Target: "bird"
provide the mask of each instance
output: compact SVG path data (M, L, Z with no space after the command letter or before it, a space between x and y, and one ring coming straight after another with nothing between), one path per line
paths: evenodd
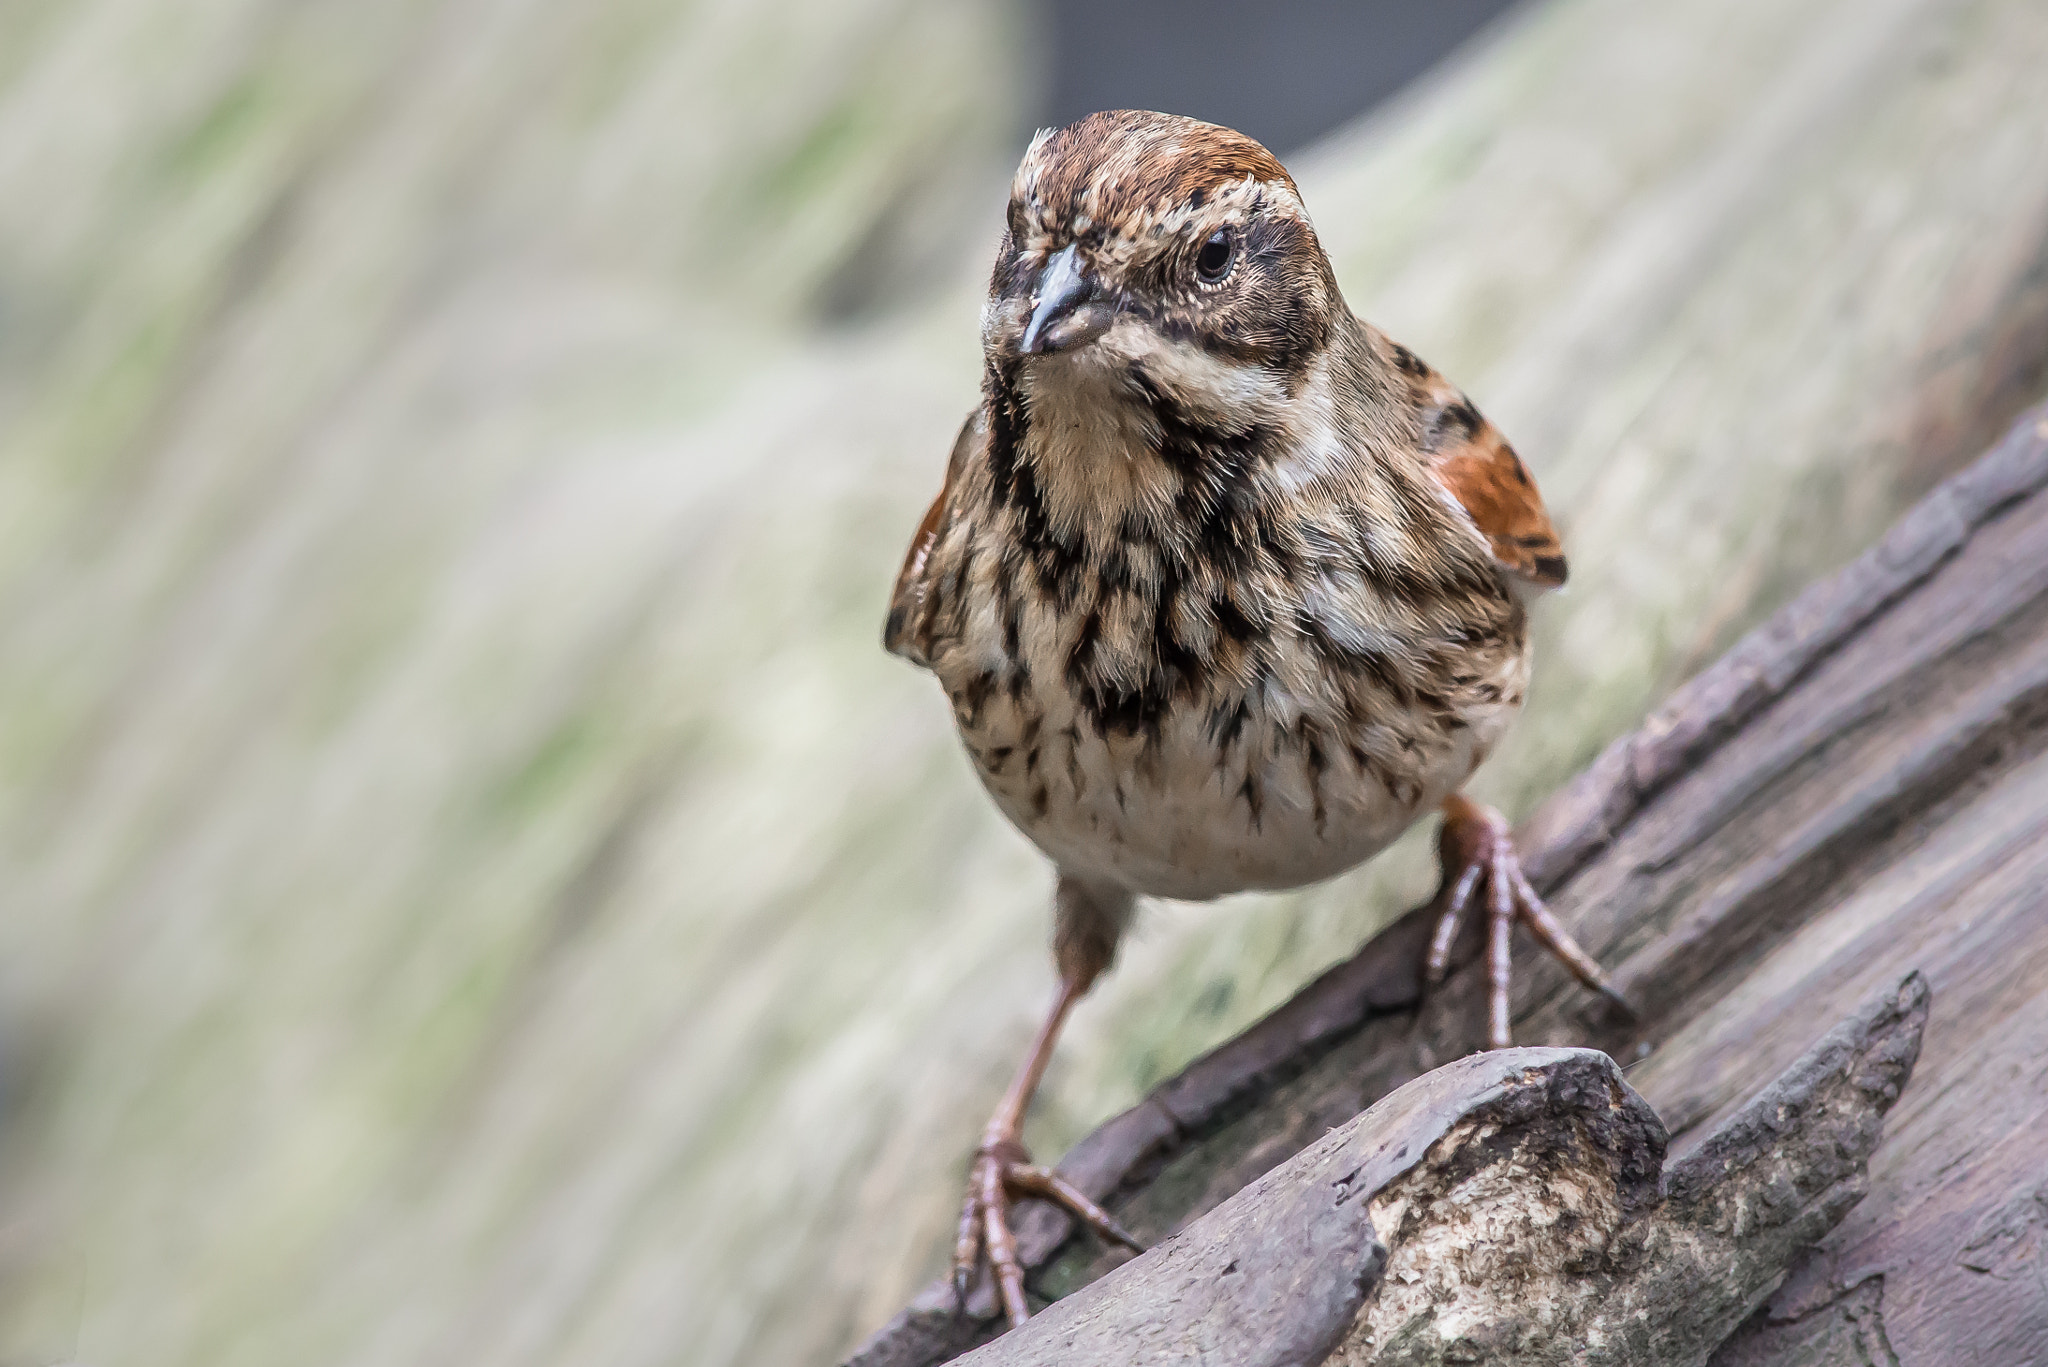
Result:
M982 391L953 444L940 491L916 529L891 593L882 644L938 679L970 763L997 807L1052 863L1055 999L975 1148L952 1255L957 1303L985 1258L1011 1326L1030 1314L1009 1212L1023 1198L1050 1199L1103 1239L1143 1251L1110 1214L1023 1148L1020 1125L1070 1011L1111 964L1139 897L1204 899L1319 883L1366 861L1430 811L1442 812L1440 915L1421 974L1430 986L1444 978L1463 917L1476 906L1488 917L1489 1041L1508 1047L1512 928L1520 922L1586 986L1621 1001L1603 971L1547 910L1521 869L1505 819L1459 791L1520 709L1530 675L1529 601L1568 577L1561 542L1526 465L1466 396L1416 355L1349 310L1293 178L1260 142L1228 128L1162 112L1115 109L1034 136L1015 173L981 321Z

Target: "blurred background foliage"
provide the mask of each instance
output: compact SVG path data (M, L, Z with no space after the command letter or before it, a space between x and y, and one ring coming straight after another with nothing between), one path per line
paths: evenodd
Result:
M1521 812L1799 583L1851 555L2041 388L2048 337L2048 13L2034 0L1585 0L1449 6L1431 34L1403 36L1399 6L1309 6L1294 46L1227 36L1259 7L1093 8L1022 0L10 0L0 12L0 1359L102 1366L825 1362L877 1325L940 1266L966 1152L1049 990L1045 868L974 787L935 689L877 647L884 593L977 382L976 307L1008 175L1034 120L1127 101L1238 121L1290 156L1352 304L1462 382L1531 459L1565 528L1575 586L1543 608L1536 695L1485 791ZM1048 1155L1343 954L1427 889L1423 840L1306 894L1152 910L1118 973L1080 1010L1031 1128ZM1296 147L1471 31L1478 37L1368 118ZM1202 67L1190 34L1243 59Z

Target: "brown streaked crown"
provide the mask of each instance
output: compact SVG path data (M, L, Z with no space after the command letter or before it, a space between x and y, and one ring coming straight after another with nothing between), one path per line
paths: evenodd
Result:
M1043 223L1066 223L1083 214L1095 222L1133 226L1158 210L1169 209L1224 186L1246 180L1277 183L1298 196L1292 177L1263 145L1235 130L1185 117L1149 111L1116 110L1097 113L1037 136L1019 168L1013 194L1018 204L1036 202Z

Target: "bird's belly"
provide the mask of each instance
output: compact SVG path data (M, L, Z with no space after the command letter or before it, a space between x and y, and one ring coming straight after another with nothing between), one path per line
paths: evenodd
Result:
M1031 706L992 699L975 726L961 729L981 778L1005 814L1064 871L1106 879L1142 894L1201 900L1243 890L1291 888L1334 876L1373 856L1467 778L1506 718L1476 717L1423 743L1385 744L1386 736L1366 737L1364 744L1306 742L1301 728L1250 721L1229 741L1219 744L1203 711L1172 712L1153 732L1106 734Z

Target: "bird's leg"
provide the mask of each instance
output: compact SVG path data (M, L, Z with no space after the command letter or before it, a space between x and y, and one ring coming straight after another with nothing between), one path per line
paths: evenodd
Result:
M1451 951L1462 919L1481 883L1485 884L1488 914L1489 1047L1510 1048L1511 941L1513 924L1518 920L1584 984L1632 1015L1632 1009L1593 958L1577 944L1540 899L1521 868L1507 824L1499 813L1455 793L1443 802L1444 824L1439 841L1445 887L1444 904L1424 971L1426 986L1435 987L1448 972Z
M1039 1029L1019 1069L988 1122L972 1163L954 1251L953 1275L956 1303L964 1306L967 1288L981 1254L985 1249L1008 1320L1014 1328L1028 1317L1023 1270L1008 1212L1017 1197L1035 1196L1060 1206L1103 1239L1142 1252L1144 1247L1095 1202L1056 1172L1032 1164L1020 1138L1023 1117L1043 1075L1067 1015L1109 963L1132 902L1126 893L1092 887L1063 876L1058 890L1055 951L1061 979L1058 996Z
M1037 1196L1062 1206L1102 1238L1142 1251L1142 1246L1097 1204L1052 1171L1033 1165L1019 1138L1024 1113L1048 1063L1061 1026L1086 987L1064 978L1058 995L1021 1066L985 1128L972 1165L955 1248L953 1271L956 1297L963 1300L980 1252L985 1247L1006 1314L1014 1327L1029 1315L1024 1292L1024 1272L1009 1221L1009 1207L1018 1196Z

